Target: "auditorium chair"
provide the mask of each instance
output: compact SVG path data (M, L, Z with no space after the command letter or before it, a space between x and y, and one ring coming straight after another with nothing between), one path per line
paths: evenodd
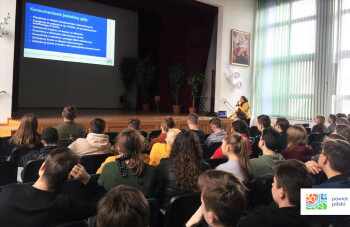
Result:
M249 209L253 209L254 207L264 205L268 206L273 200L271 191L272 187L273 180L273 176L266 176L268 177L263 177L255 179L255 181L247 183L246 185L249 190L250 190L249 195L249 203L248 205Z
M23 184L24 183L31 182L35 182L39 177L38 173L41 166L45 160L31 160L33 161L29 161L25 167L24 166L23 170L21 174Z
M203 150L203 158L206 159L210 159L210 158L214 153L222 144L222 142L214 142L206 149L205 153Z
M166 227L175 227L184 226L184 225L191 217L197 210L200 207L201 203L201 195L198 191L198 193L189 193L176 196L171 199L168 208L167 208L163 222L163 226Z
M148 134L146 131L142 131L140 132L143 137L146 138L147 138Z
M322 142L316 141L312 142L310 145L312 148L313 152L313 156L314 156L321 153L322 147L321 148Z
M159 209L160 209L158 201L154 198L148 198L147 201L149 205L150 209L149 223L149 227L157 227L158 225L158 221L160 212Z
M308 144L312 144L314 142L322 142L322 141L321 137L322 139L321 133L317 132L315 133L310 133L308 136Z
M209 164L211 168L211 169L215 169L218 165L225 163L228 161L227 157L219 157L221 158L210 159L206 159L205 162Z
M14 162L8 161L0 161L0 186L3 186L10 183L16 183L17 181L17 166Z
M11 152L10 161L14 162L16 165L20 167L19 164L20 161L23 156L27 154L30 150L30 148L24 147L14 147Z
M116 136L120 133L116 131L114 132L105 132L104 134L109 136L109 142L112 144L110 145L114 145L115 140Z
M91 174L95 174L98 169L101 165L106 159L108 157L112 155L110 154L100 154L96 155L88 155L80 157L81 165L83 165L87 173Z
M153 130L155 131L151 131L149 135L149 141L153 141L151 140L157 137L161 134L162 131L160 130Z
M9 136L7 137L0 137L0 161L5 161L7 156L9 156L11 152L11 147L9 143L7 142L13 137Z
M254 137L258 136L259 132L257 128L257 126L252 126L249 128L250 136L250 137Z

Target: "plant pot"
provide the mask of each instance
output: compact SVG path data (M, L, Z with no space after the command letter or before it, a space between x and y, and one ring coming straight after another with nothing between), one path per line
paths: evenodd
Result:
M179 105L173 105L173 114L175 115L180 114L181 108L181 106Z
M144 103L142 104L143 110L143 112L150 112L150 104L148 103Z
M196 108L192 107L189 107L189 113L192 114L196 112Z

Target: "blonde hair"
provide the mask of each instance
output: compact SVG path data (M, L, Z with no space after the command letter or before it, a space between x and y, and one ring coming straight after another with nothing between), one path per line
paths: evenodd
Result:
M306 146L308 142L308 138L307 133L304 127L300 126L294 126L296 125L289 127L287 131L287 150L290 150L298 146Z
M246 177L246 183L252 180L253 178L253 172L249 159L247 145L247 140L242 136L238 133L234 132L229 132L231 133L226 133L223 138L227 145L230 145L233 152L237 155L239 159L238 161L241 168Z
M169 146L171 146L173 143L176 137L181 131L181 130L174 128L170 129L169 129L168 133L167 131L166 141Z
M325 121L325 117L322 115L318 114L314 117L319 120L319 124L324 125Z

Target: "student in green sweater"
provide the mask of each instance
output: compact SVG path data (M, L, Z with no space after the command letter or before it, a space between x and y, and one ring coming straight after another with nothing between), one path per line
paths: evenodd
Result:
M254 173L254 179L263 177L272 176L274 175L273 168L273 167L277 161L285 160L281 154L275 152L278 148L278 147L280 136L279 132L270 127L265 129L264 129L260 138L259 144L259 148L263 151L262 155L257 158L254 158L250 160L251 165Z
M155 167L144 163L142 158L140 154L143 148L143 138L141 134L137 131L133 129L126 129L119 134L116 140L115 146L118 152L121 156L114 161L106 164L103 168L100 176L98 182L100 185L104 186L106 190L109 190L115 186L123 184L139 189L146 197L152 197L154 189L154 173Z

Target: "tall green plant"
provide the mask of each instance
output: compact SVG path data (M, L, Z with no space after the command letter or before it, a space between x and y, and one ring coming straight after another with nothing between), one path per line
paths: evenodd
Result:
M124 105L124 103L128 103L128 92L130 91L132 83L136 78L136 72L137 62L137 58L123 58L120 64L119 69L122 75L121 78L123 82L124 86L125 93L123 96L122 95L120 100Z
M170 66L169 71L169 76L170 84L173 88L172 96L174 97L176 101L176 105L178 105L178 99L180 95L180 91L184 83L185 79L185 70L181 63L175 62L174 64Z
M137 63L136 71L137 79L137 83L142 95L142 98L144 103L148 103L150 100L150 88L154 81L154 75L156 70L156 66L155 66L151 63L149 58L144 58L146 59L139 59Z
M200 72L193 72L195 73L191 73L187 78L187 82L189 86L191 91L191 95L193 98L192 108L193 107L194 107L196 96L197 98L198 89L199 91L198 87L203 83L204 79L204 74Z

